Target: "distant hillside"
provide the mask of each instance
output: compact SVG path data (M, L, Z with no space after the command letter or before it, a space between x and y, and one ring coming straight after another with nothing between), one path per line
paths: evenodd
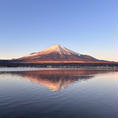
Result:
M99 62L104 63L109 61L103 61L95 58L91 56L77 53L62 46L58 45L54 45L46 49L39 52L32 53L23 57L19 58L14 61L17 61L31 63L69 63L67 62L72 63L101 63Z

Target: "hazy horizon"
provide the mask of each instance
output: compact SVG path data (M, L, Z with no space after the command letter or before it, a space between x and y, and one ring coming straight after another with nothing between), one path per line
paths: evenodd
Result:
M86 55L86 54L83 54L82 53L81 54L70 49L69 49L66 47L61 45L63 45L56 44L49 47L48 47L49 48L43 49L38 52L32 52L32 53L20 57L16 57L16 58L8 58L9 61L10 59L19 59L19 58L24 58L29 56L33 54L38 55L39 54L39 52L42 53L43 50L44 52L47 51L46 54L48 53L48 51L50 52L51 51L52 52L53 51L54 52L54 51L57 51L59 54L63 52L65 56L66 55L66 53L74 53L75 54L76 53L77 54L78 53L79 55ZM98 60L102 60L92 56L92 55L87 55L92 57L98 59ZM65 52L65 49L68 49L66 50L67 52ZM58 51L57 51L57 48L59 48ZM3 60L7 60L7 59L3 59ZM106 60L106 61L110 61L110 60ZM60 52L61 50L62 52ZM71 58L72 55L70 57ZM44 55L45 55L45 52ZM40 60L40 57L39 60ZM68 52L68 51L70 51ZM35 58L35 56L34 57ZM53 57L52 58L53 59ZM56 56L56 55L55 55ZM74 56L74 55L73 56ZM2 60L2 59L1 59Z
M58 44L81 54L86 54L102 60L118 61L118 55L115 50L118 50L118 40L116 40L118 37L117 33L118 29L117 0L62 0L56 1L58 0L22 0L18 1L14 0L0 0L0 33L1 31L0 38L0 59L7 59L18 58L34 52L38 52L39 51L47 48L53 45Z

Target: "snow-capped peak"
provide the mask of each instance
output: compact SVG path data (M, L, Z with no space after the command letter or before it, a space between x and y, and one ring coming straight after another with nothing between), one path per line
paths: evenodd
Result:
M77 53L68 49L63 46L58 45L54 45L46 49L39 51L41 52L32 53L24 57L30 57L39 55L43 55L53 53L55 52L61 55L76 55L80 56L81 55Z
M73 51L68 49L63 46L58 45L54 45L50 47L39 52L33 53L29 55L22 57L17 60L20 60L26 62L32 62L47 61L96 61L96 60L95 58L88 55L85 55L79 54Z
M79 55L79 54L66 48L63 46L58 45L54 45L40 52L41 53L45 53L56 52L60 54L61 55L70 55L74 54L75 55Z
M54 45L44 50L41 51L44 52L50 52L55 51L60 52L62 49L63 48L59 45Z

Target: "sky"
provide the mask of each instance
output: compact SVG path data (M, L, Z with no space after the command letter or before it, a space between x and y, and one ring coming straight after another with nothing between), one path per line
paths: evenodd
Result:
M95 57L99 59L118 61L118 31L118 0L0 0L0 59L8 59L21 57L33 52L37 52L53 45L58 44L66 47L67 48L82 54L87 54Z

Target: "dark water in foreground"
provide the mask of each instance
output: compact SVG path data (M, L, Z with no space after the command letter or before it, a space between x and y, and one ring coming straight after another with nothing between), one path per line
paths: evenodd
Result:
M63 70L59 69L61 70L46 70L20 71L6 72L4 71L0 72L0 118L55 118L110 118L117 118L118 116L118 72L103 71L87 70Z

